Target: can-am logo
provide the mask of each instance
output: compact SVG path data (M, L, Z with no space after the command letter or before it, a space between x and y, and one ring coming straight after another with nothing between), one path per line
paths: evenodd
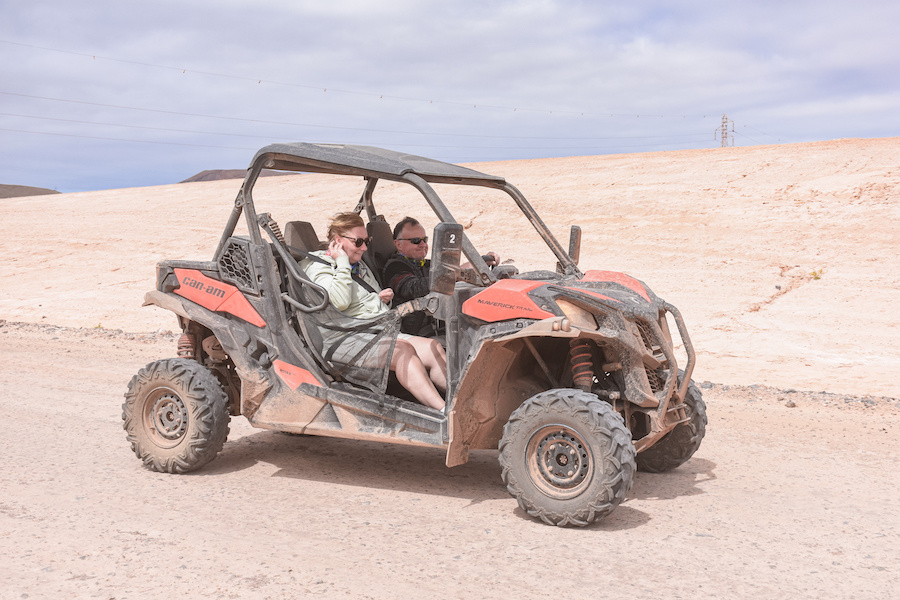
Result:
M221 298L225 296L225 290L215 287L211 285L207 285L202 282L186 276L183 281L183 285L188 286L211 295Z

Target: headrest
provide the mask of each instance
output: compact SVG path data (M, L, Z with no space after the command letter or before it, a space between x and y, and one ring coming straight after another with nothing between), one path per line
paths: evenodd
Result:
M304 221L290 221L285 223L284 232L285 243L290 246L309 252L321 249L321 244L311 223Z

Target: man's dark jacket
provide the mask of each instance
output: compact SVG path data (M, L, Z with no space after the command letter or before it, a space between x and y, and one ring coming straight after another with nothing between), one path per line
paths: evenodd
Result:
M425 296L429 291L429 280L430 260L418 261L404 256L396 251L385 264L382 281L394 291L393 305L397 306L412 299ZM413 335L420 335L424 337L435 336L437 327L433 318L420 311L403 317L401 323L401 332Z

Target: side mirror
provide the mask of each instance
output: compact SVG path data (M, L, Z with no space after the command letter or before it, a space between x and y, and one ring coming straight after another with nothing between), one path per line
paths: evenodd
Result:
M580 256L581 236L582 232L580 227L576 225L572 225L570 231L570 236L568 254L576 265L578 264Z
M431 260L429 285L430 291L446 295L450 295L454 292L456 280L460 270L461 253L463 234L463 228L462 224L441 222L436 226L433 233L432 256Z
M570 235L568 253L574 264L577 266L580 257L581 235L581 228L576 225L572 225L570 229ZM560 261L556 263L557 273L565 274L566 270Z

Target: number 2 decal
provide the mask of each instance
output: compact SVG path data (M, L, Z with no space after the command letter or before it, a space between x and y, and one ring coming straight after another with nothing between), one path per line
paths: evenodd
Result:
M450 236L450 244L455 244L456 242L456 237L455 233L451 233Z

